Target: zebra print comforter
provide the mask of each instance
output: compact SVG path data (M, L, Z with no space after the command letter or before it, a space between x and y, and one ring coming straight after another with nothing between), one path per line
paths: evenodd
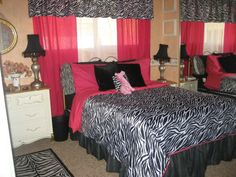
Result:
M225 77L222 79L220 87L220 91L221 91L234 94L235 96L236 94L236 74L235 76L231 76Z
M236 134L236 100L218 96L189 91L183 89L172 87L163 87L136 91L129 95L114 94L104 95L98 95L90 97L85 103L83 113L82 131L85 136L95 139L99 143L105 146L110 154L118 159L121 163L127 167L126 175L129 177L162 177L167 167L171 155L178 152L206 142L214 141L225 136Z

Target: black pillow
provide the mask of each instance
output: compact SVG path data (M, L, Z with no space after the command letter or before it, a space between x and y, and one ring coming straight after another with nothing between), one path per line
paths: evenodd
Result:
M236 73L236 56L234 55L230 55L232 56L222 57L221 57L218 59L221 66L226 73Z
M110 63L105 65L99 66L94 65L94 68L96 80L100 91L104 91L112 89L116 89L115 88L112 77L117 71L118 73L118 68L116 63Z
M141 73L140 65L138 64L118 64L119 72L122 71L124 71L126 74L128 78L129 82L132 87L139 87L146 86Z

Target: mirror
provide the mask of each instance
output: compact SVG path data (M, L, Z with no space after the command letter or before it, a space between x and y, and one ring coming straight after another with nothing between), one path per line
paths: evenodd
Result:
M0 18L0 53L3 54L4 54L8 52L14 48L17 42L17 33L15 27L9 22L5 20Z

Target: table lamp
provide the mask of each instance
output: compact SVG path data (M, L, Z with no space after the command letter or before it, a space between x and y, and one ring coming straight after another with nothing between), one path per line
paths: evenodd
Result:
M166 82L166 79L164 77L164 72L166 68L165 66L165 62L169 62L170 61L170 57L168 56L167 49L168 49L168 45L164 44L160 44L159 49L156 55L154 55L154 60L155 60L159 61L160 65L159 64L160 78L157 80L160 82Z
M180 59L180 81L184 81L185 80L184 73L184 69L185 65L184 64L184 60L188 60L187 61L189 60L189 55L187 54L186 45L185 44L181 44Z
M30 57L32 59L32 63L31 68L34 74L34 80L31 84L31 87L37 89L41 88L44 85L42 81L39 80L39 76L40 66L38 63L38 57L41 56L45 56L45 51L41 46L39 40L39 35L33 34L29 34L31 35L27 35L28 43L26 48L24 52L23 51L23 55L26 59L26 57Z

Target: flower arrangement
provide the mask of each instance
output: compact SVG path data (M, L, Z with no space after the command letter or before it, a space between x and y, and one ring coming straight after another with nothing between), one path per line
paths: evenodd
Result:
M30 77L32 76L32 72L29 67L20 62L20 63L7 60L3 63L3 74L5 78L9 78L11 75L12 74L18 73L21 74L21 77Z

